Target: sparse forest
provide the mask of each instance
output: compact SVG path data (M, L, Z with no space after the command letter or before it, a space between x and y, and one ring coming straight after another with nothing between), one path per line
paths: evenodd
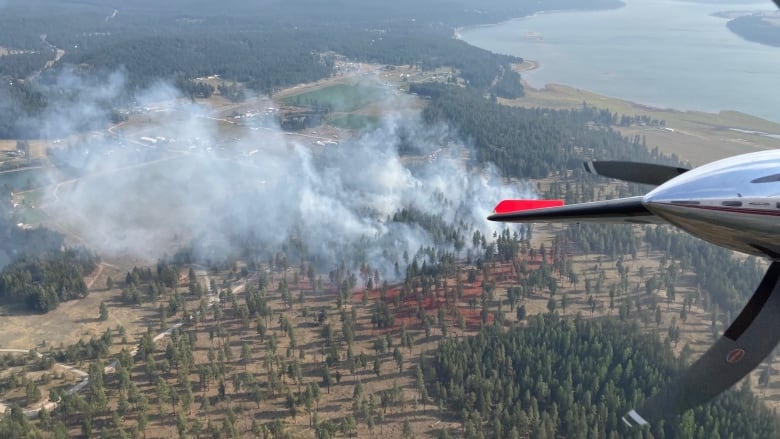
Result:
M678 346L681 328L695 308L709 315L705 336L717 337L745 302L761 275L762 264L663 227L581 225L561 228L512 227L485 234L463 221L446 219L410 204L387 216L388 227L413 227L429 234L436 245L398 254L389 276L368 264L361 243L344 247L353 254L340 261L314 260L304 243L292 238L273 248L253 236L229 236L233 255L220 260L200 258L198 239L152 266L137 266L101 281L106 287L86 322L105 325L122 312L143 315L140 331L114 326L70 345L39 345L33 353L0 357L0 400L10 401L8 412L0 417L0 438L84 438L196 437L325 438L362 436L465 438L762 438L780 435L777 417L755 398L748 381L709 404L642 431L626 432L619 416L661 388L692 359L689 346ZM666 122L618 114L585 105L575 110L524 109L500 105L499 98L522 98L524 89L511 65L522 60L477 49L453 37L453 29L551 9L581 7L581 1L557 0L541 4L500 0L476 8L464 0L371 4L356 0L279 2L133 1L116 10L91 1L11 0L0 15L0 47L14 50L0 56L0 138L26 139L41 136L35 117L80 100L59 78L98 78L100 83L121 71L123 92L99 104L113 123L127 119L115 110L134 105L132 93L165 78L193 101L219 93L235 105L252 93L266 93L331 76L337 59L392 65L411 65L423 71L449 66L455 73L444 83L411 83L408 91L424 98L422 116L431 127L443 122L474 145L470 166L478 169L492 162L506 179L555 179L537 187L539 193L571 203L641 194L645 188L630 184L607 184L583 171L583 159L624 159L679 165L679 160L648 148L642 137L625 138L616 128L639 122L661 127ZM42 228L25 230L13 223L9 188L0 197L0 303L42 313L89 294L85 277L97 268L101 258L87 249L68 247L62 234ZM90 173L82 160L92 146L85 140L47 151L47 158L70 176ZM227 224L239 220L227 206L250 197L239 193L211 210ZM127 164L156 159L157 150L127 150ZM57 405L31 421L22 410L48 401ZM320 154L317 165L326 166L334 154L346 154L348 142ZM402 153L423 154L402 134L398 145ZM681 295L674 287L684 277L695 279L695 287ZM65 377L61 365L77 365L87 377ZM591 0L588 7L615 7L618 0ZM98 129L107 120L90 120L80 131ZM195 78L213 75L223 82L216 87ZM766 389L773 371L766 365L760 383ZM42 72L59 50L65 51L61 60ZM320 117L334 109L310 105ZM85 383L80 391L69 391L75 382ZM655 265L636 264L643 255Z

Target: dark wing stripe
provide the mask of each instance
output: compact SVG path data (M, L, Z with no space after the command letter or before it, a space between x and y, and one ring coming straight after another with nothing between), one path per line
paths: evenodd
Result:
M722 212L726 212L740 214L746 214L768 216L780 216L780 210L775 210L737 207L723 206L725 207L716 206L696 205L691 202L680 202L687 207L704 210L708 210Z

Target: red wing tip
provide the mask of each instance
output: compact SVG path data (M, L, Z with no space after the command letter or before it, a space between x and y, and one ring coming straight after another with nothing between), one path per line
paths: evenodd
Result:
M503 200L498 203L494 209L494 213L498 214L529 210L535 209L564 206L564 201L556 199L554 200Z

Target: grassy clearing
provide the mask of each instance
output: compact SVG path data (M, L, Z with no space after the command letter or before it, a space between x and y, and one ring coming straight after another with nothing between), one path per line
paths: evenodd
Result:
M47 174L47 170L38 166L37 168L30 168L0 172L0 187L7 185L16 190L26 190L41 186L50 183L51 181Z
M250 131L248 127L240 125L231 121L215 121L217 133L215 138L223 140L228 143L235 140L240 139L249 135Z
M30 140L28 141L30 148L30 158L41 158L46 156L46 150L49 145L48 141L40 140ZM17 151L17 140L11 139L12 140L2 139L0 142L0 152ZM0 155L0 159L1 161L4 155Z
M286 97L282 102L287 105L294 105L298 106L309 105L330 106L334 112L350 112L358 110L366 106L384 99L387 95L387 91L379 87L357 83L355 84L338 84Z
M17 141L15 140L0 140L0 151L15 151L16 149Z
M36 189L15 194L14 198L14 202L18 204L15 210L15 218L19 221L29 225L37 226L50 218L44 210L40 208L45 198L45 189Z
M355 130L360 130L374 128L381 124L381 119L376 116L368 116L356 114L346 114L348 115L339 116L328 120L328 124L334 127Z
M41 209L37 208L37 206L31 206L23 205L18 208L16 212L20 221L26 224L34 226L40 225L49 219L49 216Z
M88 340L92 337L99 337L108 329L114 330L119 326L125 326L130 339L140 336L146 329L146 321L154 314L154 310L137 307L120 306L120 290L116 288L111 290L106 290L106 280L109 276L116 280L122 279L132 265L120 269L112 265L104 263L93 273L85 279L91 293L85 298L61 303L57 309L46 314L31 314L27 311L4 305L0 310L3 322L3 329L0 333L0 348L29 349L44 346L65 346L75 343L80 339ZM99 321L99 304L104 301L109 307L109 320ZM116 346L111 352L118 352L122 346Z
M21 194L22 196L22 201L26 204L38 207L43 201L45 196L45 193L43 189L36 189L34 190L28 191Z

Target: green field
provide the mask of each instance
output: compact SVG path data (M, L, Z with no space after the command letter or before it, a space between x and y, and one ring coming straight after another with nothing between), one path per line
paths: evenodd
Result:
M388 90L375 86L356 84L339 84L291 96L284 98L282 102L287 105L302 106L328 106L334 112L352 112L384 99L388 96Z
M340 128L356 130L371 129L375 128L381 124L381 119L376 116L367 116L356 114L349 114L337 117L327 120L328 124L335 127Z
M16 210L16 214L15 218L22 222L26 224L33 225L39 225L43 222L47 220L49 217L43 210L37 207L33 207L22 205Z
M51 182L51 178L47 174L47 170L39 167L37 168L27 168L11 171L0 172L0 187L8 186L9 187L16 191L22 190L26 190L52 183Z

